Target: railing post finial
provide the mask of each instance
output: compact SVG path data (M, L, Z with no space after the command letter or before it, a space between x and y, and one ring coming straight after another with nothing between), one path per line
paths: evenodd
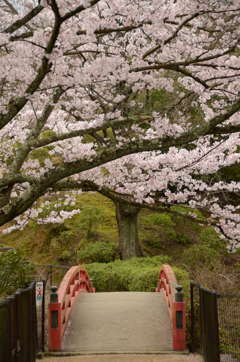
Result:
M59 289L55 286L51 286L50 301L50 303L58 303L58 298L57 289Z
M181 285L176 285L175 289L176 289L175 297L175 301L178 302L183 302L183 289Z

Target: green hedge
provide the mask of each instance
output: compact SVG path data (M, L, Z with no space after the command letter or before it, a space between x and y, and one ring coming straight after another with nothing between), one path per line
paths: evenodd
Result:
M117 244L112 242L96 242L94 243L90 243L85 246L77 252L77 259L79 263L92 263L96 262L105 263L112 261L116 258L117 254Z
M153 292L156 286L161 265L170 262L170 258L166 256L153 256L155 257L134 258L124 261L117 260L109 263L97 263L87 264L86 267L90 276L93 280L94 286L98 292L123 291L142 291ZM182 284L186 293L188 293L189 281L188 273L183 269L173 267L179 284Z

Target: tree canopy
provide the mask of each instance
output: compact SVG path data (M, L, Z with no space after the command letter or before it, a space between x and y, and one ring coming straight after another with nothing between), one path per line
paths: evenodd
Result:
M235 241L240 238L239 189L240 82L239 32L240 12L239 1L179 0L42 0L37 6L30 0L24 2L25 8L23 15L0 6L1 27L0 32L0 143L0 226L27 212L42 195L64 189L80 188L101 190L140 204L157 204L159 208L168 209L179 203L206 210L227 237ZM228 172L234 166L234 172Z

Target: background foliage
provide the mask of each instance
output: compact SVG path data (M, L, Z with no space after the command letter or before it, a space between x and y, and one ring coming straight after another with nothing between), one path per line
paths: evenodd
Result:
M140 291L155 287L157 274L162 263L168 262L176 267L189 273L190 279L197 281L206 287L228 292L238 292L240 273L240 251L231 254L227 252L225 242L220 238L213 228L199 225L180 216L170 216L164 213L159 213L144 209L139 214L139 235L145 258L135 259L124 263L118 260L118 235L116 223L114 205L110 200L96 193L86 193L78 196L77 206L82 212L61 224L55 224L39 225L32 221L23 230L0 236L0 243L20 249L22 258L30 259L33 263L46 264L57 264L72 265L78 263L89 263L90 274L97 286L97 290L109 290L113 288L121 290L131 290L135 285ZM181 212L184 212L184 207L178 206Z
M28 260L26 258L20 250L10 250L0 254L0 296L8 295L14 293L17 289L26 287L29 283L33 280L34 268L33 264Z

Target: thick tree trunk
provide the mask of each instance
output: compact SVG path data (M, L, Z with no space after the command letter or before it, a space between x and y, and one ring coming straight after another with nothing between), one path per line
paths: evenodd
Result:
M138 216L140 208L131 205L126 203L115 202L119 236L119 244L120 254L122 259L127 259L138 256L142 256L142 252L138 237Z

